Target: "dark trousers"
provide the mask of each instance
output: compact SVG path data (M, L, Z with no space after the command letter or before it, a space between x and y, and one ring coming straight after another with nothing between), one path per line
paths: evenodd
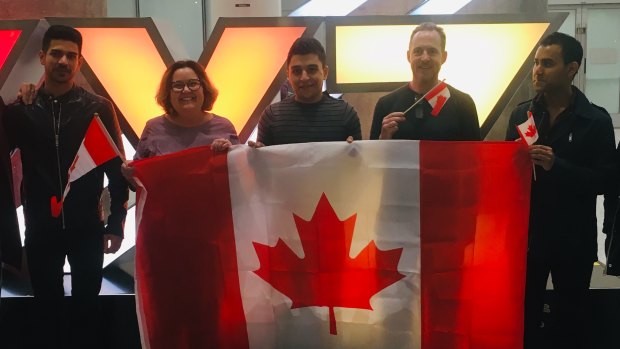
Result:
M27 230L25 245L29 272L34 293L34 332L32 338L33 348L101 348L100 315L98 296L101 287L103 254L102 226L76 229L62 229L60 222L52 226ZM65 255L71 266L71 296L68 309L64 297L63 283Z
M525 305L524 349L552 348L573 349L590 348L588 336L589 332L590 308L588 300L588 295L593 266L593 261L589 258L554 258L548 250L547 254L528 253L526 282ZM554 289L551 307L551 316L553 323L551 331L551 346L543 346L543 330L540 325L542 320L546 285L549 274L551 274Z

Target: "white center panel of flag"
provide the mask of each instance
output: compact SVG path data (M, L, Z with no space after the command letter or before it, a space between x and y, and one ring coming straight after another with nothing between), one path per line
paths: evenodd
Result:
M252 149L237 147L228 154L229 177L241 291L251 347L271 347L275 340L284 347L321 347L329 343L347 348L402 346L404 341L412 348L420 348L420 290L419 143L410 141L377 142L362 141L351 143L313 143L296 145L288 157L285 146ZM279 291L256 274L262 264L255 248L256 243L273 247L281 240L299 259L305 258L304 244L293 215L305 221L311 221L324 194L340 222L354 216L353 238L347 256L353 259L372 243L376 244L378 257L383 251L402 249L397 269L403 278L380 290L370 298L370 309L334 307L338 336L330 336L328 307L311 306L291 309L295 301ZM307 154L302 160L297 154Z

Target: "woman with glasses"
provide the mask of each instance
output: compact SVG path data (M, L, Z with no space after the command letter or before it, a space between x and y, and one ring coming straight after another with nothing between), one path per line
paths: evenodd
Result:
M224 151L234 144L238 144L238 137L233 125L228 119L210 112L217 97L218 92L208 78L203 67L199 63L190 60L176 61L163 74L156 97L158 104L163 108L165 113L148 121L142 133L134 158L136 160L175 152L194 147L209 145L216 151ZM123 165L122 172L127 179L132 182L133 169L129 166Z

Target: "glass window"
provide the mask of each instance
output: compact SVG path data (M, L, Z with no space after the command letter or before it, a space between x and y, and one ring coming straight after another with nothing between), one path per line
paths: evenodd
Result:
M136 17L136 0L107 0L107 17Z
M152 17L158 28L174 59L190 59L197 60L203 50L203 14L202 1L196 0L179 0L175 1L163 0L140 0L139 5L139 12L140 17Z
M586 85L585 89L587 95L592 102L607 109L609 113L615 114L619 113L620 95L620 65L619 61L620 51L620 16L620 9L591 8L587 10L587 22Z
M568 12L568 16L564 22L558 30L558 32L564 33L570 35L574 37L576 33L576 10L572 9L574 10L567 10L549 11L552 12Z

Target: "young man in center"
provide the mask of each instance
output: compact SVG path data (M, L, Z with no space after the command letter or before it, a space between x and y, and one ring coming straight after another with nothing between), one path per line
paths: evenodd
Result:
M361 140L361 132L359 119L356 110L344 100L336 99L323 92L323 81L327 78L329 69L326 63L326 56L324 48L319 41L313 38L301 37L294 42L288 54L287 61L287 71L288 79L294 91L294 95L267 107L261 116L258 128L257 143L250 142L251 146L265 146L284 144L312 142L343 141Z

